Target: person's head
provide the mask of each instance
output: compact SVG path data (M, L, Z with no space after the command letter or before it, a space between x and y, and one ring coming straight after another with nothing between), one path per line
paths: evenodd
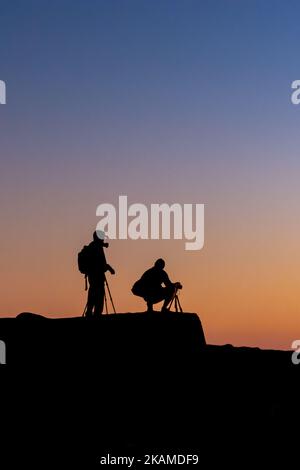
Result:
M93 234L93 238L94 242L96 242L100 244L105 247L108 247L108 243L104 243L105 236L105 232L104 232L100 230L95 230Z
M163 270L165 266L165 262L164 260L160 258L161 259L156 260L156 261L154 265L157 269L162 270Z

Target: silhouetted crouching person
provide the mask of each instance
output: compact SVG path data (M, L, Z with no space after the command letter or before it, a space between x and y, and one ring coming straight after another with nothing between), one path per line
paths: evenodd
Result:
M163 259L158 259L152 268L148 269L134 285L132 289L133 294L142 297L147 303L148 311L153 312L153 304L164 301L161 311L167 311L168 305L172 299L175 292L176 288L181 288L181 283L171 283L168 275L164 269L165 263Z
M87 276L89 284L88 298L87 302L86 313L86 317L99 316L103 313L105 287L105 272L108 271L112 274L115 274L114 269L107 263L103 248L109 246L102 239L98 237L97 232L94 232L93 236L93 240L88 246L88 254L89 260L87 272Z

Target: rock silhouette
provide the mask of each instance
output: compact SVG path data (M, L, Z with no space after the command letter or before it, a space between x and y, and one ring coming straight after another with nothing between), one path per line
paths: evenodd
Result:
M2 459L11 441L19 451L7 456L12 465L19 463L35 465L45 458L50 465L81 465L85 468L96 468L101 455L143 455L147 453L199 454L199 468L213 468L215 464L244 465L246 455L248 463L268 464L286 462L293 452L293 439L297 440L297 423L299 419L299 408L290 397L297 389L299 370L292 364L290 352L207 345L199 317L194 314L149 314L145 313L106 315L99 318L78 318L46 319L25 313L16 318L0 318L0 336L7 346L7 365L0 367L1 371L13 371L14 379L2 388L2 396L5 404L2 408ZM283 444L288 432L288 448Z

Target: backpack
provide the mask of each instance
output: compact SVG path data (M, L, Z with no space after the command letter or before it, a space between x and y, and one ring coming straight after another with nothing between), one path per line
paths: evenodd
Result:
M90 269L91 263L91 258L90 249L88 245L85 245L82 249L78 254L78 268L81 273L87 275Z

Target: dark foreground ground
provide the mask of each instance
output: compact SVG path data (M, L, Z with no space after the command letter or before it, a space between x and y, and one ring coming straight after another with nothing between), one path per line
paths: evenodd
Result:
M216 468L216 464L234 467L269 468L276 464L285 469L298 464L300 412L299 366L292 365L290 352L206 345L200 321L196 314L140 314L104 315L99 321L80 318L52 320L25 314L13 319L0 319L0 339L6 342L7 365L1 367L1 437L0 468L102 468L99 463L102 456L140 456L142 463L135 462L134 468L142 468L145 454L197 454L199 458L198 468Z

